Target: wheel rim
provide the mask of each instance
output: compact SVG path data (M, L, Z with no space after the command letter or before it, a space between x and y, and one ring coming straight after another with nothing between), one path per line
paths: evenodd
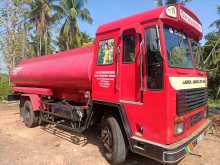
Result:
M113 142L112 133L110 128L106 126L106 127L103 128L101 132L101 140L104 147L105 152L110 156L112 154Z

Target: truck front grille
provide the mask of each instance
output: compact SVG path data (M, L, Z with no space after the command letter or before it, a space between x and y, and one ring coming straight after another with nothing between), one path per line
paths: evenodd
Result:
M192 116L190 120L190 125L193 126L205 118L203 110L202 112L200 112Z
M177 109L177 114L180 115L185 114L183 113L189 112L206 104L207 104L208 98L208 93L206 88L200 88L198 89L193 89L177 91L176 103Z

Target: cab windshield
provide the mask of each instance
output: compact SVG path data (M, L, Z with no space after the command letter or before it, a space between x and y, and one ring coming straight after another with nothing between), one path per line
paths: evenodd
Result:
M166 26L164 28L165 39L166 43L166 47L168 59L168 62L170 67L179 68L193 68L192 58L190 49L189 40L186 35L173 28Z

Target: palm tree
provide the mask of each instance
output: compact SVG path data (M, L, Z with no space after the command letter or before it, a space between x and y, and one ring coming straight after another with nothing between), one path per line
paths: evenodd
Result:
M212 27L215 26L217 29L219 33L220 31L220 19L215 20L210 26ZM218 6L217 9L217 11L220 17L220 6Z
M172 4L180 3L184 4L191 1L192 0L164 0L166 1L160 0L155 0L155 1L158 7L159 6L160 6Z
M59 23L62 23L62 25L59 32L58 40L58 44L60 48L60 49L64 50L81 46L81 33L79 29L78 20L79 19L91 24L93 20L90 15L90 14L89 10L84 6L87 4L87 0L60 0L60 2L58 5L54 6L54 10L56 11L56 16L58 17Z
M202 55L205 60L203 61L204 65L208 72L209 88L209 93L212 94L213 99L219 99L220 91L220 33L218 32L210 32L205 36L206 42L204 46L203 47L203 51Z
M51 41L47 38L50 38L49 27L50 26L52 21L53 21L52 11L51 7L53 0L26 0L25 3L26 4L29 6L29 10L28 15L30 22L34 25L36 33L35 39L36 37L37 39L37 55L39 56L43 54L44 53L47 54L48 51L47 46L43 46L45 47L44 52L42 51L42 43L44 40L44 45L48 45L48 42Z
M87 45L88 45L94 42L94 38L90 37L86 32L81 32L81 45L84 45L82 46Z
M211 27L216 27L217 31L211 32L207 34L205 38L207 42L206 43L204 46L204 51L203 56L207 57L206 58L206 60L204 62L209 70L209 84L212 84L208 87L212 89L212 92L214 96L214 99L219 99L220 93L220 19L216 19L210 26ZM218 6L217 9L218 14L220 15L220 6Z

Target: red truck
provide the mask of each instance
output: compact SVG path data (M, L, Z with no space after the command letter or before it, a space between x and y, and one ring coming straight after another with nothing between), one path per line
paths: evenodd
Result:
M8 99L20 99L20 114L27 127L33 127L45 122L76 132L82 132L96 124L102 127L100 133L105 158L113 164L124 163L128 150L163 163L174 163L179 161L201 141L211 122L207 118L207 73L197 69L192 47L202 38L202 27L200 21L193 12L179 4L161 7L100 26L96 33L96 39L93 45L86 47L61 52L51 55L34 58L24 61L13 70L10 75L11 80L14 84L12 88L13 93Z

